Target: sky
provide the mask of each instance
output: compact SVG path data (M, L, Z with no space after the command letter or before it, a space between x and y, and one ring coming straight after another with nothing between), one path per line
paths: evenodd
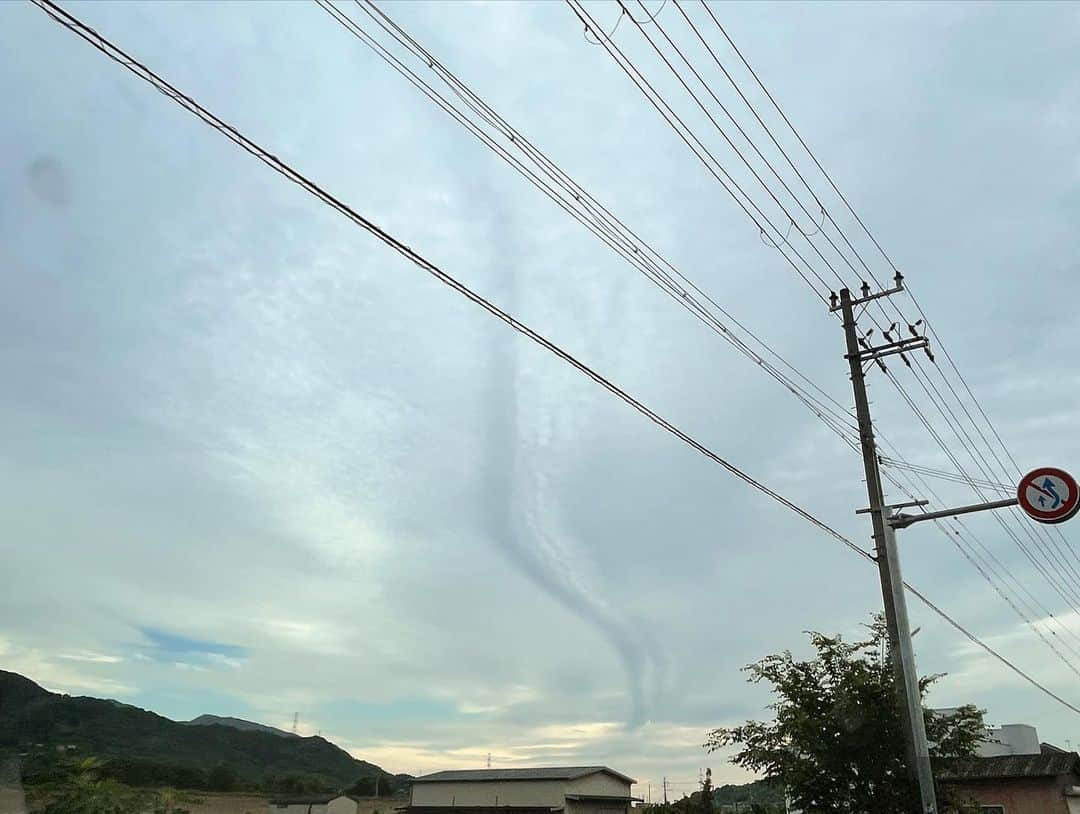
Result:
M688 793L706 765L720 784L749 776L701 746L710 728L768 716L769 690L746 682L742 666L784 648L807 656L807 629L856 636L882 600L875 570L829 536L726 472L291 184L27 3L0 3L0 266L0 664L57 691L117 698L181 720L212 712L321 735L392 772L555 764L607 764L640 780L635 794L656 796L663 776ZM1080 7L1073 4L729 4L714 7L726 29L910 284L927 317L1020 466L1077 466L1080 362L1074 351L1080 216ZM861 545L871 545L861 462L811 412L538 192L313 3L69 3L84 21L393 235L615 381L684 430ZM382 3L380 7L595 197L844 408L852 403L839 324L561 2L434 3ZM904 576L1007 659L1077 706L1076 677L945 536L923 523L900 533ZM934 707L976 703L993 723L1032 723L1044 741L1080 746L1080 719L912 601L919 671L946 674L927 700ZM1077 532L1066 524L1058 559L1036 568L993 517L982 513L964 522L1015 581L1006 596L1039 603L1038 628L1079 666L1080 617L1041 572L1076 592ZM830 213L885 277L893 276L697 4L681 2L771 124ZM771 205L628 19L611 35L755 195ZM950 469L950 461L880 372L868 373L876 427L915 464ZM889 367L972 471L963 440L895 359ZM691 51L739 121L753 122L702 49ZM975 501L966 486L933 480L935 507ZM693 43L674 2L656 17L677 42ZM620 19L617 4L588 4L607 32ZM906 294L895 300L910 321L916 309Z

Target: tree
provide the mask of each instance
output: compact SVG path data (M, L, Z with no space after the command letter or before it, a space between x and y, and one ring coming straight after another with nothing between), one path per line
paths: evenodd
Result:
M79 763L75 770L56 790L56 794L43 810L44 814L138 814L142 808L142 798L138 793L114 780L100 777L99 771L100 765L94 758L87 758Z
M701 814L713 814L714 810L714 796L712 783L711 768L707 768L701 791Z
M881 650L888 637L883 619L878 615L868 627L869 639L849 644L836 637L808 633L817 657L797 662L789 651L772 655L746 667L751 683L769 682L777 699L769 708L776 714L772 722L748 721L739 726L719 728L708 734L705 746L710 752L731 745L739 748L730 761L783 783L795 807L804 811L837 814L889 814L918 810L918 793L908 773L891 665ZM939 764L943 761L973 757L978 743L987 731L980 711L969 705L948 716L925 713L932 762ZM938 787L939 809L943 812L967 812L967 803L953 798L948 787ZM920 678L921 695L942 675Z
M281 777L271 777L263 785L270 790L281 794L294 795L304 795L327 791L327 783L316 777L297 774L292 774ZM350 789L348 793L357 793Z

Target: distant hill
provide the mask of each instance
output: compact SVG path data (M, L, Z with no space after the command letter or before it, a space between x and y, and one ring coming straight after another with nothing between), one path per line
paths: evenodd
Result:
M243 731L259 731L283 737L295 738L300 736L294 733L285 731L271 726L232 717L204 714L184 723L188 725L219 725L231 727Z
M116 766L136 769L156 777L167 769L184 768L183 781L169 784L198 786L198 778L207 778L215 771L227 780L232 775L237 788L288 788L281 781L282 777L295 784L300 777L307 786L333 790L371 783L377 775L383 790L400 786L404 776L391 775L375 765L355 758L321 737L301 737L235 719L207 722L177 722L152 712L113 701L51 693L23 676L0 670L0 754L21 754L27 769L55 764L58 746L73 757L93 756Z

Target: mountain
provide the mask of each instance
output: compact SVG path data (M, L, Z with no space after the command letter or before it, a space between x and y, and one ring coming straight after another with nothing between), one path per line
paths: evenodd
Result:
M314 789L334 790L372 782L377 775L383 789L400 786L402 777L391 775L375 765L355 758L321 737L300 737L240 721L257 729L238 727L232 719L202 723L178 722L139 708L108 700L51 693L23 676L0 670L0 754L21 753L27 771L56 769L58 746L65 755L79 758L92 756L131 773L136 770L139 776L180 778L179 782L160 781L166 784L213 788L204 784L216 771L216 782L230 783L238 788L285 789L282 779Z
M266 725L232 717L204 714L184 723L188 725L219 725L231 727L243 731L256 731L292 738L299 737L297 734Z
M51 695L52 694L29 679L17 674L0 671L0 719L10 713L23 708L27 705Z

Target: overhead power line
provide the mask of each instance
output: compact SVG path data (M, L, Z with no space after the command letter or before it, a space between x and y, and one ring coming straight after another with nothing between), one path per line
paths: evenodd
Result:
M1016 486L986 480L970 479L958 472L923 466L900 461L883 455L879 460L883 466L915 472L941 480L968 485L973 481L980 486L992 490L1005 493L1012 493L1016 492Z
M1060 546L1055 543L1046 529L1036 527L1025 517L1019 520L1021 530L1031 545L1030 549L1017 535L1009 521L1017 519L1010 517L1004 519L999 517L997 521L1006 533L1029 559L1056 592L1066 599L1066 603L1076 611L1079 593L1055 573L1061 568L1067 573L1076 570ZM718 164L714 156L678 115L671 106L618 46L614 43L601 43L612 58L642 92L650 102L712 173L715 178L715 174L690 140L699 146L713 162ZM754 116L814 198L829 222L841 236L848 247L854 254L872 279L880 285L880 281L829 212L774 135L731 75L722 64L716 54L678 2L675 0L675 5L681 16L685 19L700 41L705 45L714 61L750 109ZM959 426L957 417L944 401L941 393L927 375L925 379L920 374L921 360L917 359L912 373L935 407L941 414L987 480L994 480L994 475L985 458L963 428ZM639 26L644 38L668 68L736 154L777 205L781 206L792 225L796 226L794 217L780 202L776 194L758 173L709 111L704 101L691 88L688 82L652 38L649 33ZM666 32L663 25L657 23L655 27L709 95L719 106L769 169L804 212L808 214L808 210L801 203L798 198L742 127L714 93L700 73ZM961 475L981 498L985 499L977 482L963 468L950 451L947 444L906 392L902 384L890 374L889 379L908 403L926 429L956 465ZM566 0L581 21L588 27L593 22L584 6L576 0ZM840 276L811 241L812 234L800 229L803 236L832 273L839 278ZM827 241L850 269L854 268L832 240L826 235ZM800 253L794 252L820 282L825 282ZM951 392L955 395L955 390L938 366L933 367L943 379ZM723 188L746 210L744 205L727 184L722 184ZM734 183L735 187L742 196L748 197L745 189ZM903 324L909 323L893 302L893 306L901 318ZM875 304L889 320L883 304L879 301ZM965 414L971 418L965 404L958 399ZM788 262L792 262L780 246L776 245ZM720 26L711 9L707 9L714 22ZM883 326L874 318L875 325L884 332ZM796 133L804 148L808 150L801 136ZM752 70L740 52L740 59ZM906 357L902 357L908 366L913 367ZM985 440L981 430L976 426L979 435ZM895 272L896 266L886 257ZM791 126L786 116L780 111L786 122ZM625 9L622 0L618 0L621 8ZM751 199L750 204L760 211ZM724 36L733 44L725 31ZM754 74L756 80L761 84L760 79ZM1080 573L1074 573L1073 577L1080 576ZM836 188L830 177L830 184ZM845 197L845 205L850 207ZM999 460L992 450L995 460ZM820 166L815 155L814 160ZM768 94L775 105L775 100ZM860 225L865 226L860 219Z
M934 524L946 539L977 572L1021 620L1025 623L1047 648L1075 674L1080 678L1080 668L1053 643L1057 641L1076 659L1080 660L1080 653L1072 643L1059 636L1050 623L1058 627L1080 645L1080 637L1063 625L1000 561L958 518L933 520ZM917 500L916 491L901 483L897 476L887 469L881 474L912 502ZM1037 625L1040 616L1049 618L1046 627L1053 639L1048 639L1045 632ZM923 481L926 494L930 494L941 504L941 498ZM1005 583L1011 580L1019 592L1013 597ZM926 507L922 506L916 509L924 514L930 513ZM910 474L900 470L899 474ZM1021 594L1027 594L1031 601Z
M653 411L624 390L560 347L486 299L303 175L281 159L270 153L162 78L138 60L50 0L30 0L53 19L207 124L265 164L347 218L418 267L485 310L518 332L565 361L658 425L745 482L791 510L868 561L874 560L870 554L804 509L758 481ZM967 630L921 593L905 582L905 588L967 638L1031 685L1079 715L1080 709L1058 696Z
M549 157L374 3L356 1L357 6L403 49L417 60L420 70L430 70L460 102L458 106L397 57L344 10L327 0L314 0L327 14L521 175L686 310L787 389L847 445L855 447L855 427L846 409L710 296L572 178Z
M823 303L827 303L826 294L831 287L820 274L790 242L787 236L746 192L705 144L693 132L656 89L634 66L614 41L605 39L600 44L655 108L707 170L736 203L759 231L759 235L767 237L796 273ZM579 1L566 0L567 4L588 30L596 30L597 23ZM808 273L816 279L822 288L818 288L808 277ZM788 253L799 259L797 264Z
M933 323L929 321L914 292L908 287L908 294L935 345L942 353L964 390L1012 466L1012 471L1005 465L952 383L938 365L934 367L973 428L1008 480L1013 475L1019 477L1023 472L981 403L966 380ZM756 83L858 225L870 240L893 272L897 272L897 267L880 242L854 208L742 52L707 3L702 0L702 6ZM1022 522L1028 529L1027 533L1037 535L1059 555L1080 562L1080 553L1068 542L1059 526L1050 530L1034 524L1026 518ZM808 189L814 194L806 180L733 78L720 62L712 48L705 43L714 60L737 91L763 128ZM704 40L678 1L674 0L675 7L703 42ZM826 208L822 207L830 221L843 236L842 231ZM863 266L878 285L882 285L859 255ZM972 441L967 450L978 449ZM1061 542L1064 552L1051 538ZM1070 562L1065 570L1073 570Z
M743 325L629 229L623 222L574 181L547 156L504 119L444 64L374 3L354 0L356 5L402 48L417 59L421 70L430 70L466 108L461 110L392 54L346 12L326 0L315 0L331 17L479 139L494 152L584 225L669 295L682 294L676 299L698 318L705 321L744 354L776 378L856 452L857 446L849 435L838 431L835 422L848 418L844 408ZM702 316L705 307L694 298L695 293L748 334L749 338L834 404L839 411L828 417L819 411L823 404L806 399L806 392L793 389L788 380L775 375L772 368L739 340L734 342L722 324ZM1042 638L1042 632L1016 604L1027 604L1021 596L1014 601L969 552L960 539L947 535L948 539L979 572L1008 605ZM519 151L532 166L527 167L510 156L473 122L468 120L469 112L507 141L508 149ZM567 196L563 199L555 198L547 184L538 184L533 169L544 175ZM1000 571L1026 590L974 535L969 535L999 566ZM586 214L585 220L571 209L579 205ZM659 261L671 274L650 261L654 258ZM681 292L672 274L685 286ZM1042 613L1058 623L1052 612ZM620 250L633 247L633 255ZM643 258L651 268L639 266ZM957 482L966 482L961 475L957 474ZM620 244L615 248L608 236Z
M669 285L682 296L675 298L699 319L709 324L750 359L762 364L760 357L740 341L736 344L723 325L701 315L708 308L695 299L695 294L748 334L749 340L756 343L842 411L831 414L841 421L848 417L845 408L774 351L667 261L570 177L437 58L372 1L353 1L391 39L417 60L419 71L429 70L464 105L461 110L395 56L347 12L327 0L315 0L338 23L523 176L610 246L617 241L620 255L671 296ZM996 564L996 568L960 537L958 531L952 536L939 520L936 524L949 541L1050 650L1076 672L1077 668L1048 640L1032 618L1049 617L1054 624L1060 624L1052 612L1036 601L1042 612L1035 611L1022 596L1012 597L999 579L1008 578L1026 593L1027 589L970 531L967 536ZM821 406L805 399L806 391L796 392L786 379L773 375L770 364L762 367L788 388L831 429L836 425L818 411ZM485 125L508 142L505 148L492 143L493 138L481 130ZM859 452L850 435L838 433L848 446ZM520 151L528 167L506 151ZM916 499L892 477L888 479L912 499ZM549 180L552 186L538 182L534 170ZM566 196L562 200L551 195L553 186ZM1008 492L1012 487L982 483ZM954 482L969 483L958 472ZM586 216L582 219L572 207L580 207ZM901 460L889 462L898 466L907 465ZM927 492L940 502L940 498L928 488ZM1080 657L1068 644L1064 644L1075 656ZM667 270L652 262L655 257ZM621 250L632 247L633 255ZM735 122L744 138L746 132ZM480 121L468 120L469 113ZM1019 607L1025 605L1031 615Z
M799 232L819 259L842 286L846 285L845 280L811 237L821 235L837 255L852 272L855 268L830 236L816 224L812 231L799 226L795 216L766 181L712 113L705 102L693 89L643 25L637 24L638 29L644 38L742 163L781 211L793 229ZM655 28L704 90L727 118L807 218L813 219L814 215L808 210L715 93L680 47L669 35L663 25L657 22ZM625 9L624 0L616 0L621 7Z

